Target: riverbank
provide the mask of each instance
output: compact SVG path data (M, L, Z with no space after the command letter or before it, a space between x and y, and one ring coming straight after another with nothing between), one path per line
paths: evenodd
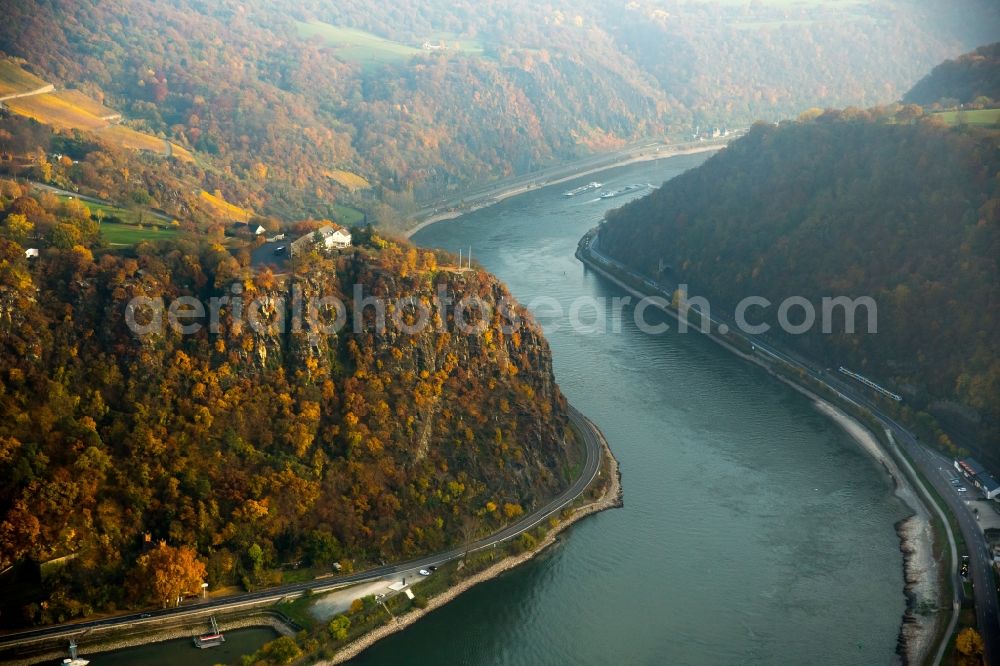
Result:
M666 148L657 152L634 155L606 164L594 167L586 167L540 183L527 183L511 186L500 183L492 190L483 193L478 200L466 208L442 211L420 221L414 226L407 229L404 233L405 238L410 238L419 231L435 223L455 218L496 204L506 199L534 190L543 188L612 169L640 163L686 155L719 151L727 144L714 144L689 148L673 149Z
M904 578L904 593L907 598L907 608L901 624L898 649L906 664L923 664L930 654L941 617L936 611L945 601L937 585L940 573L933 552L933 528L929 511L909 480L899 467L894 458L880 443L873 433L856 420L824 400L816 398L816 407L845 431L874 459L879 462L893 480L895 487L895 495L913 511L912 515L898 522L895 526L903 556Z
M168 628L160 628L138 631L132 636L108 636L102 639L90 641L79 649L80 656L94 660L106 653L134 647L157 644L180 639L191 639L206 632L210 626L207 618L200 621L188 620L176 626ZM294 636L295 631L275 613L264 611L247 616L218 619L218 627L222 633L243 629L262 627L273 630L277 636ZM66 657L66 650L64 646L22 659L17 659L5 662L11 666L30 666L46 663L53 663Z
M357 633L358 639L344 646L341 651L355 645L355 654L379 639L411 624L430 610L438 608L479 583L488 580L529 560L555 542L556 536L570 525L588 515L623 505L619 466L603 434L591 420L571 408L570 420L587 451L586 463L569 488L533 516L509 528L519 530L499 540L476 545L463 556L461 549L450 551L439 562L443 573L449 561L458 561L458 572L469 562L468 555L476 553L486 556L471 564L466 578L456 577L450 590L443 586L421 611L415 603L408 614L393 617L394 623L387 632L381 625L366 634ZM96 638L83 629L75 638L87 637L86 645L80 647L81 655L114 652L127 648L163 643L204 633L210 617L215 617L221 630L254 627L268 627L281 636L301 638L303 626L310 628L311 622L296 623L297 615L279 606L249 613L215 608L195 609L194 614L177 617L143 618L124 628L117 627L114 635ZM28 665L60 657L66 640L42 638L54 643L31 656L4 662ZM518 535L531 538L513 551L518 555L505 557L509 549L496 547ZM282 601L288 602L303 595L311 597L315 590L307 588L284 595ZM350 586L351 601L370 595L361 582L360 586ZM415 579L417 567L427 564L414 564L409 572ZM327 618L321 618L320 627L325 627ZM489 568L481 571L479 566L487 564ZM504 558L494 565L496 557Z
M319 662L317 666L330 666L343 663L355 657L379 641L410 626L431 612L442 607L478 584L491 580L529 561L554 544L561 533L578 521L590 515L609 509L623 506L623 496L619 466L603 434L591 424L601 444L603 458L600 476L607 479L602 494L597 499L573 509L571 513L560 520L534 548L521 554L507 557L486 569L463 580L443 593L429 599L426 608L413 611L368 633L338 650L331 659Z
M903 557L904 593L907 603L898 634L897 651L905 664L922 664L930 657L943 617L939 611L944 609L945 594L939 584L938 564L934 555L934 539L930 512L908 476L901 471L894 456L866 426L798 382L779 372L757 355L743 351L713 331L707 336L728 351L767 370L770 374L813 401L817 408L846 432L877 462L882 466L893 480L896 495L914 513L896 524L895 528ZM576 255L587 266L640 300L648 295L603 267L591 257L581 242ZM678 313L671 308L653 305L678 322Z

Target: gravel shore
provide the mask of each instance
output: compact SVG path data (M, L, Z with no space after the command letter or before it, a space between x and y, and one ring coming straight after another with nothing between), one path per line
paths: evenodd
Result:
M939 584L938 571L939 565L933 554L933 533L929 510L893 458L869 430L858 421L807 389L776 372L757 357L744 353L719 336L711 335L713 341L740 357L764 368L776 378L814 401L818 409L840 426L879 463L883 466L894 481L896 495L912 509L913 515L895 524L903 559L905 585L903 591L907 601L907 606L901 621L897 651L904 664L922 664L929 655L939 623L946 621L944 610L948 605ZM638 298L642 298L644 294L605 270L594 262L584 259L586 264ZM676 319L676 312L663 308L665 313Z
M817 400L817 408L835 422L884 467L895 483L895 494L913 511L913 515L898 522L895 527L900 543L904 566L904 591L907 601L907 607L902 620L897 651L907 665L925 663L942 615L936 611L946 602L941 597L938 583L938 564L933 555L933 530L929 511L895 461L866 427L825 401Z

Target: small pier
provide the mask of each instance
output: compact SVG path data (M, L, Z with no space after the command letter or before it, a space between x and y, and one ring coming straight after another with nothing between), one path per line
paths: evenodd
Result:
M91 662L78 656L78 647L74 639L70 639L69 644L69 649L70 657L64 659L61 663L65 666L86 666Z
M225 642L224 636L219 630L217 622L213 615L211 619L212 631L209 633L194 637L193 640L195 647L203 649L219 646Z

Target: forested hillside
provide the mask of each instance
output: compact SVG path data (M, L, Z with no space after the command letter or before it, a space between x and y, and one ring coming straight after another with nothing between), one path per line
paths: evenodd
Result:
M485 272L448 270L449 256L418 251L356 230L356 248L331 257L302 256L292 277L248 267L248 255L211 243L182 240L109 253L97 240L97 225L80 202L37 201L12 182L0 181L0 553L0 571L15 563L22 584L32 579L32 567L43 562L43 588L13 586L6 577L2 614L4 624L58 621L100 610L163 603L148 581L160 566L204 566L211 588L234 584L252 588L281 581L281 566L359 567L440 550L507 523L564 487L577 450L566 429L565 402L554 382L547 344L529 321L505 331L499 313L468 332L456 327L453 306L434 307L432 327L410 336L390 319L382 333L371 309L358 329L351 320L335 335L293 329L293 285L303 296L337 296L350 305L355 284L368 296L431 302L440 289L455 301L472 295L495 307L510 298L503 286ZM288 333L236 323L235 305L225 305L218 332L134 334L126 324L126 306L135 296L208 298L241 292L245 304L259 298L267 327L286 314ZM43 232L53 243L29 260L21 244Z
M925 77L918 82L904 97L904 101L924 105L940 104L946 107L977 103L981 105L989 105L1000 102L1000 41L977 49L956 59L947 61L937 66Z
M126 196L140 190L178 217L190 216L190 191L200 186L254 212L283 216L306 213L334 217L334 202L358 205L385 223L420 202L475 182L512 174L649 137L689 138L697 127L746 125L759 118L778 119L814 105L866 105L892 101L932 64L981 42L1000 25L996 8L982 0L858 3L812 2L696 3L680 1L446 3L418 0L402 3L310 2L72 1L8 3L0 30L0 49L58 87L76 87L123 116L127 127L167 139L195 156L181 170L146 168L143 183L116 184L109 194ZM374 187L354 188L344 172L365 177Z
M842 320L831 336L822 333L818 324L806 335L786 335L782 342L833 368L844 364L903 394L903 417L916 424L921 434L948 446L952 441L1000 460L1000 272L1000 144L989 130L947 127L937 118L921 119L919 106L868 111L834 111L778 126L761 124L700 167L670 181L649 196L610 213L601 233L602 249L645 272L689 284L689 294L703 296L730 313L742 298L760 294L776 304L788 296L805 296L819 311L822 296L872 296L878 305L878 334L843 334ZM767 312L766 321L775 326L776 305ZM945 427L942 434L927 415Z

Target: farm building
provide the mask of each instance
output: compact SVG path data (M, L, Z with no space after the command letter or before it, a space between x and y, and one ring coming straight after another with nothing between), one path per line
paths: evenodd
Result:
M266 233L266 229L261 225L249 222L236 221L233 226L237 231L248 230L252 235L259 236Z
M309 251L314 248L318 248L326 250L335 249L343 249L351 246L352 238L350 232L339 226L327 225L315 231L305 235L291 243L291 254L296 254Z

